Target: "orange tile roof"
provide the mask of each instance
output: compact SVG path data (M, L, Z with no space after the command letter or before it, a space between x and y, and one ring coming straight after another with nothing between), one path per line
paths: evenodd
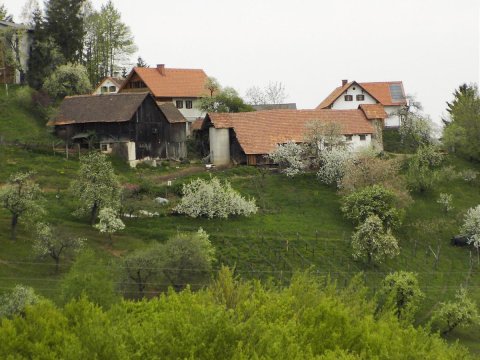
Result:
M401 81L381 82L374 82L358 83L354 81L346 84L335 89L318 105L316 109L324 109L328 107L334 103L349 87L355 83L364 89L368 93L376 100L381 104L385 106L391 106L406 105L406 100L395 102L392 100L390 92L390 85L395 84L400 85L405 98L405 95L403 89L403 84Z
M366 118L370 120L377 119L384 119L388 116L384 109L384 106L380 104L362 104L358 106L365 114Z
M282 109L240 113L208 113L206 119L211 121L215 128L232 128L243 150L247 154L267 154L274 150L277 144L284 143L290 141L302 142L306 131L306 127L308 123L313 121L332 122L340 124L342 134L370 134L374 133L374 129L362 110L288 110Z
M136 73L146 85L155 97L192 97L194 98L208 95L208 90L205 89L205 83L207 79L206 73L201 69L187 69L163 68L164 75L163 76L158 68L149 68L135 67L128 77L121 90L125 87L132 75Z
M204 124L205 119L203 118L197 118L196 120L192 122L191 127L191 131L196 131L201 130Z

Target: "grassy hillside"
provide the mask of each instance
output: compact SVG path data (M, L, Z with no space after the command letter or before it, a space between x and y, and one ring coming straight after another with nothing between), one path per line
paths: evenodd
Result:
M218 264L232 264L243 277L267 279L271 277L286 282L294 270L313 267L320 274L328 273L341 286L354 274L363 271L365 282L374 293L385 274L395 270L407 270L416 272L426 297L418 317L418 323L425 323L438 302L450 299L461 284L467 284L473 297L480 303L480 268L474 252L471 258L469 249L450 246L449 238L457 232L464 213L467 209L480 203L479 183L469 184L460 179L452 181L443 180L434 192L415 197L415 202L407 211L405 222L399 232L401 256L372 269L352 259L349 241L352 230L351 224L344 219L339 209L341 199L334 189L320 184L313 174L291 179L275 172L264 172L252 167L240 167L214 172L214 176L229 179L234 187L247 195L254 196L260 209L259 214L250 218L236 218L225 220L192 219L180 216L171 216L166 209L159 209L161 216L147 219L126 219L126 230L115 236L113 246L108 245L107 238L89 226L86 219L77 219L71 215L75 208L75 201L69 196L68 187L78 168L78 161L75 157L68 160L57 154L27 150L16 146L1 146L0 151L0 185L10 174L20 170L36 170L36 179L45 191L49 221L61 224L72 232L88 238L88 246L104 257L117 258L152 241L163 241L176 232L184 230L195 230L202 226L210 235L217 251ZM53 260L36 258L31 251L32 236L28 228L21 223L17 242L9 239L9 213L0 209L0 291L8 289L18 283L31 285L40 293L55 299L58 294L58 285L70 265L69 260L63 263L60 274L54 274ZM204 170L174 180L177 164L154 168L131 169L115 159L114 164L122 182L138 184L148 192L150 197L165 196L175 202L179 184L197 176L207 177L211 175ZM29 129L36 136L48 136L40 121L30 113L9 102L9 116L0 115L0 131L7 140L13 140L21 135L21 131L10 129L3 121L17 124L18 128ZM478 341L480 328L467 330L455 330L451 339L458 338L475 351L480 352ZM445 215L436 201L440 192L453 193L455 210ZM452 157L447 160L457 170L479 167ZM440 249L440 260L436 266L433 254ZM173 187L166 187L166 179L173 179ZM424 227L416 226L423 221Z

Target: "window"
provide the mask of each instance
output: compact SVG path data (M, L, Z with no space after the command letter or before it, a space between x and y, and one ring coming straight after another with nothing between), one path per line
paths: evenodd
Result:
M109 92L113 93L116 92L116 87L114 86L110 86L109 88Z
M186 100L185 103L185 107L188 109L192 109L193 105L192 100Z
M107 86L102 86L101 88L101 92L102 94L107 92L108 90Z
M108 152L108 144L100 144L101 151L104 152Z
M353 96L351 95L345 95L344 97L345 101L353 101Z
M360 140L361 141L365 141L366 139L366 135L365 134L361 134L360 136L359 134Z
M345 140L348 141L352 141L352 135L345 135Z
M182 109L183 107L183 100L178 100L177 99L176 104L177 109Z
M356 96L356 100L359 101L363 101L365 100L365 96L362 94L357 94Z

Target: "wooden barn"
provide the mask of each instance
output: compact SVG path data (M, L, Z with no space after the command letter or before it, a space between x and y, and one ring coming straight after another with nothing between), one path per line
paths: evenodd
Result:
M149 93L123 93L94 96L90 95L66 97L63 101L56 116L47 125L54 126L55 134L69 143L77 143L83 146L93 146L98 147L104 152L117 154L133 165L143 159L159 159L163 158L176 159L182 159L187 157L185 119L172 103L158 104Z

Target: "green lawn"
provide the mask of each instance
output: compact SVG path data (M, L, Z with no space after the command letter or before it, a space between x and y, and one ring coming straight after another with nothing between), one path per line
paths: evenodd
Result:
M471 257L469 249L450 246L449 238L457 233L465 210L480 203L480 183L468 184L460 179L453 181L444 180L434 192L415 197L415 202L408 208L405 221L398 234L401 247L400 257L373 268L352 260L349 241L353 228L340 212L340 198L335 189L320 184L314 175L305 175L292 179L274 172L264 173L253 167L240 167L212 172L216 176L227 179L243 194L255 197L260 210L258 214L250 218L234 218L227 220L192 219L181 216L174 216L164 209L159 217L147 219L126 219L126 230L115 236L113 247L107 246L108 240L87 224L87 220L74 218L75 202L68 193L68 187L78 168L78 160L74 157L68 160L52 151L32 151L19 146L0 146L0 186L10 174L20 170L34 170L36 179L45 191L49 220L67 227L71 232L88 238L88 246L104 257L119 257L152 241L164 241L177 231L194 231L201 226L209 233L217 251L218 266L223 263L236 267L237 272L244 277L266 279L271 277L286 282L293 271L312 267L321 274L327 273L341 285L359 271L363 271L365 282L373 292L378 288L380 280L387 273L397 270L407 270L416 272L426 297L418 317L418 323L426 323L438 302L450 299L461 284L467 284L474 298L480 305L480 267L474 252ZM36 258L31 252L32 232L21 222L17 242L9 239L9 214L2 208L0 215L0 292L20 283L31 285L40 293L55 299L58 293L58 283L71 264L68 260L63 263L59 274L54 273L53 261ZM173 180L173 188L167 187L162 176L175 173L185 165L167 164L158 168L131 169L120 161L113 161L122 183L135 183L149 189L151 196L166 196L176 202L175 190L179 184L197 176L207 177L211 175L203 170L197 174ZM23 129L30 127L42 137L46 130L29 113L11 112L10 122L6 125L4 116L0 115L0 133L12 140L7 130L17 120ZM453 342L457 338L480 354L480 328L464 330L455 330L450 338ZM445 215L436 200L441 191L453 194L455 210ZM447 160L458 170L473 167L480 171L480 167L452 157ZM433 252L440 250L440 259L436 267ZM419 222L427 223L422 229L414 225Z

